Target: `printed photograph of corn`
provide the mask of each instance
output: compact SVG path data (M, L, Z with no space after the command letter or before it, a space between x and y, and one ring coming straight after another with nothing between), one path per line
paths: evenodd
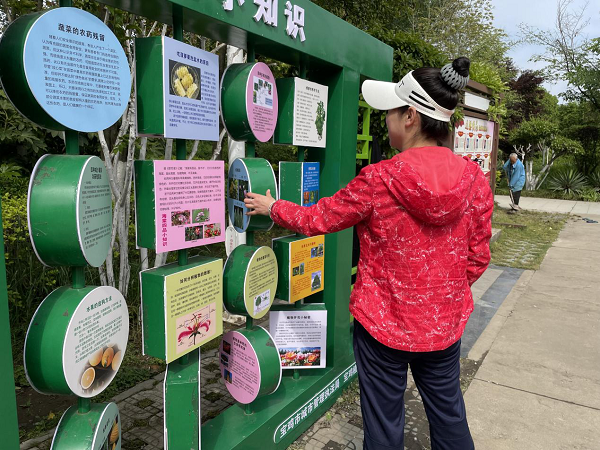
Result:
M187 65L170 60L171 76L170 91L171 95L177 95L177 96L200 100L200 76L201 72L199 68Z

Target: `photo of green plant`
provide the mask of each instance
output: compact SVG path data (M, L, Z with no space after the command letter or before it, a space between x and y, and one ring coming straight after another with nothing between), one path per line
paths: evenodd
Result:
M325 124L326 118L326 113L323 102L319 100L317 108L315 124L319 140L322 140L323 136L323 132Z

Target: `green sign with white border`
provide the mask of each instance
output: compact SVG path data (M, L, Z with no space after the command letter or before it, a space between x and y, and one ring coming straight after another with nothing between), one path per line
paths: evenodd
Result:
M121 450L122 446L121 425L119 410L115 402L106 404L92 404L90 411L85 414L80 414L75 406L71 407L63 414L54 434L51 446L51 450Z
M101 159L95 156L65 155L45 155L36 163L31 176L27 200L29 233L34 251L43 264L49 266L80 266L89 265L97 267L103 264L107 257L111 241L112 223L112 199L108 176L104 163Z
M229 312L244 315L256 319L264 317L268 312L274 300L278 281L278 266L276 257L272 249L265 246L259 247L239 245L231 254L227 260L223 273L224 293L225 306Z

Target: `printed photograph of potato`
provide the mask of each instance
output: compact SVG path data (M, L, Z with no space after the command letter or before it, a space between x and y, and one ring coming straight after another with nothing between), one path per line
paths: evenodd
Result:
M170 76L170 94L197 100L201 100L200 89L201 72L200 68L169 60Z

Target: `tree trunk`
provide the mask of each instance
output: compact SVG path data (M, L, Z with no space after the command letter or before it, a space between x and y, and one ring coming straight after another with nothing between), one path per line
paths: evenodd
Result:
M534 185L533 176L533 161L529 160L530 161L526 161L525 165L526 171L526 190L533 190L535 189Z

